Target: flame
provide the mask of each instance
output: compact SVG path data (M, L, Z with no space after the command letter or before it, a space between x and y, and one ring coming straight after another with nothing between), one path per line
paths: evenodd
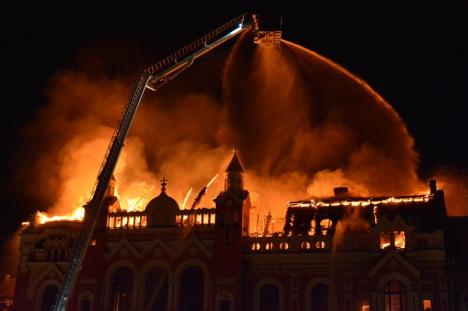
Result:
M142 190L158 183L156 175L170 175L169 191L179 203L187 188L220 169L218 165L227 152L227 146L238 145L246 164L252 169L246 182L246 188L262 195L255 202L257 213L264 214L270 210L274 217L284 216L284 203L290 199L317 196L333 188L322 186L327 180L336 184L351 183L357 195L398 193L413 181L417 156L413 150L412 141L401 119L391 106L365 83L328 59L290 42L281 41L288 53L278 53L274 50L257 52L250 66L240 66L244 53L237 53L244 41L239 40L222 72L223 102L210 93L181 92L179 104L163 110L164 104L145 105L127 140L114 173L117 181L122 183L121 193L117 195L121 210L134 211L143 209L146 202L141 195ZM127 79L110 79L79 73L65 71L54 78L48 91L50 103L31 127L31 141L41 143L40 153L31 152L38 177L30 178L30 162L24 172L32 192L42 198L57 198L43 221L74 219L72 215L80 214L77 210L69 211L86 197L95 181L95 177L113 131L113 126L123 107L115 102L126 103L128 90ZM343 96L338 96L333 87L324 89L321 101L309 96L309 76L313 85L318 78L316 69L324 73L323 83L338 81L343 88ZM356 206L372 204L368 199L363 201L323 202L323 206L346 205ZM307 117L311 111L321 111L318 119L328 120L330 116L337 116L331 123L319 124ZM349 94L356 103L353 109L338 103L345 102ZM64 133L50 144L44 139L57 132ZM265 133L279 139L274 142L262 139ZM360 118L360 112L370 110L371 117ZM330 166L329 173L320 178L317 172L324 172ZM249 92L237 92L246 85L250 86ZM275 74L289 79L268 79ZM382 128L380 120L387 120L390 125ZM217 173L205 187L210 187L217 178ZM186 125L176 129L170 126L177 123ZM161 103L169 102L170 97L161 97ZM185 209L190 190L181 206ZM244 75L258 67L254 75ZM290 102L298 103L290 110ZM324 150L318 153L309 152L316 149ZM397 203L395 199L381 203ZM217 125L215 130L205 124ZM343 167L341 163L350 163L349 167ZM152 133L164 133L164 135L148 135ZM283 153L287 145L288 157ZM349 123L352 116L357 119ZM189 154L192 161L186 161Z
M65 215L58 215L52 216L44 212L36 211L37 221L39 224L43 224L48 222L59 221L81 221L83 220L85 211L83 207L77 207L72 213Z
M219 175L219 173L215 175L209 182L206 186L207 190L209 188L212 183L216 180Z
M193 188L190 188L185 197L183 201L182 208L183 209L185 209L186 205L186 204L191 193Z

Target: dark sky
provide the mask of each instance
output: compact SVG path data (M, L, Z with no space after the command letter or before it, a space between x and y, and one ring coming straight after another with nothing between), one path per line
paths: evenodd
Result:
M44 92L48 79L60 69L76 65L77 56L83 47L90 47L87 51L92 54L92 46L108 40L132 42L143 55L141 59L150 59L145 51L157 51L154 61L245 11L284 16L283 37L330 58L364 79L386 99L391 103L405 121L421 155L420 175L425 177L439 167L468 168L468 149L466 139L468 118L468 4L440 4L436 7L421 6L417 7L395 6L392 1L359 1L359 6L332 4L326 5L311 1L300 5L293 5L291 1L282 1L281 5L262 5L244 1L221 1L216 5L195 1L191 5L178 1L161 4L149 1L132 4L103 3L93 4L79 1L72 3L30 5L21 1L14 7L3 7L1 11L3 93L2 100L2 164L0 174L3 199L2 210L8 211L0 223L0 236L5 236L26 216L16 212L20 200L10 195L12 187L21 188L12 179L18 147L22 144L21 129L33 119L39 107L45 104ZM137 70L148 64L134 61L122 65L122 70ZM117 49L114 53L127 53Z

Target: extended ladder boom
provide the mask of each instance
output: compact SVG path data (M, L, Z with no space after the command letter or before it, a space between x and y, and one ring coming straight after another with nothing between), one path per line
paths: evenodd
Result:
M144 70L134 88L128 103L121 117L119 125L114 133L99 173L92 197L85 207L85 216L71 255L68 270L56 302L53 308L54 311L64 311L66 307L81 267L82 262L91 239L106 193L108 185L116 165L126 137L146 89L154 91L186 69L198 58L219 45L247 30L254 29L253 15L244 14L219 27L210 33L186 46L178 51Z

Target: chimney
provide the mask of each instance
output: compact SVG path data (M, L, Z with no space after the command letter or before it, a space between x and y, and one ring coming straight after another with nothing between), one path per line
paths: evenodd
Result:
M437 191L437 186L436 179L433 179L429 180L430 195L431 194L435 194Z
M347 197L348 195L348 188L344 186L340 186L338 187L333 188L334 192L335 197Z

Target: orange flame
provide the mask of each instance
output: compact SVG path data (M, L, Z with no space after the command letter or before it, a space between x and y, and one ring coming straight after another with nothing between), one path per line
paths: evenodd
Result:
M215 175L209 182L206 187L208 189L212 183L216 180L219 175L219 173Z
M186 205L186 204L191 193L193 188L190 188L185 197L183 201L182 208L183 209L185 209Z
M48 222L59 221L81 221L83 220L85 211L83 207L77 207L72 213L65 215L58 215L52 216L47 214L46 212L45 212L36 211L37 221L39 224L43 224Z

